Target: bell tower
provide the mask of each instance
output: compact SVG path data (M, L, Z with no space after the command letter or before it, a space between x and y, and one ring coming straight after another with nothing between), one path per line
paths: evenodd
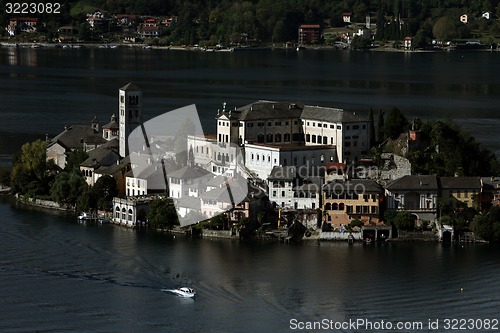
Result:
M119 152L121 157L129 156L128 138L129 134L137 127L141 125L142 121L142 103L143 95L142 91L138 86L131 82L119 89Z

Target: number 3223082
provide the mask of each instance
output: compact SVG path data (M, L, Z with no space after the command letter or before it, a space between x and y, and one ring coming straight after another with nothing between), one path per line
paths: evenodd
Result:
M52 13L56 14L60 13L61 6L60 3L5 3L5 12L8 14L52 14Z

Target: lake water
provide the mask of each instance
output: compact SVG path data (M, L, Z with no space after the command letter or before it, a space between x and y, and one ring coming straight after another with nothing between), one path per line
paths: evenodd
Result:
M86 124L96 115L103 125L108 122L112 113L117 113L118 103L117 94L120 87L131 81L136 82L144 91L145 102L144 116L146 120L170 110L196 103L206 133L215 131L214 117L224 101L230 109L257 100L299 101L315 105L337 107L360 113L367 113L369 108L388 110L394 106L400 108L410 120L416 117L454 120L493 150L500 151L500 140L496 132L500 124L500 75L500 52L389 53L383 52L355 52L324 50L242 52L224 53L134 49L130 48L106 49L93 48L69 49L45 48L41 49L2 47L0 51L0 90L2 94L1 139L9 133L36 134L58 134L66 124ZM0 144L1 149L0 154L5 153L5 145Z
M364 245L360 243L331 243L292 245L274 242L243 242L223 240L206 240L138 232L110 225L96 226L78 224L74 216L19 207L5 198L0 200L0 317L0 332L278 332L292 332L290 321L320 321L325 319L340 322L351 320L367 320L373 322L423 322L439 319L443 326L445 318L470 319L499 319L500 301L500 248L487 245L444 246L440 244L394 243ZM182 299L160 289L191 285L198 293L197 299ZM336 332L374 332L374 329L347 330L334 330ZM402 331L409 332L432 332L426 329Z
M500 319L500 247L486 245L444 246L440 244L360 244L330 243L293 245L271 242L244 242L221 240L205 240L138 232L109 225L97 227L77 224L75 216L21 207L6 198L0 198L0 332L291 332L290 321L350 320L422 322L425 328L429 320L440 320L438 330L392 330L399 332L444 332L445 319ZM232 108L260 99L299 101L366 113L369 107L387 109L398 106L409 117L453 119L494 150L499 151L500 54L488 52L420 53L336 52L332 51L212 53L179 52L135 49L37 49L0 47L0 90L2 94L2 109L0 113L0 161L5 160L27 139L60 132L65 124L89 123L96 114L103 125L117 109L117 89L132 80L144 89L146 119L188 104L196 104L207 133L214 130L216 111L224 101ZM193 286L200 296L194 300L181 299L161 290L183 285ZM330 331L371 332L375 329L360 329Z

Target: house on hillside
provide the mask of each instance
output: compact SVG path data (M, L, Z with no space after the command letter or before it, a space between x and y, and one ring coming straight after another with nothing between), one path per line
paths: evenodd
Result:
M320 41L320 25L318 24L303 24L299 26L298 33L298 43L299 45L303 45L318 44Z

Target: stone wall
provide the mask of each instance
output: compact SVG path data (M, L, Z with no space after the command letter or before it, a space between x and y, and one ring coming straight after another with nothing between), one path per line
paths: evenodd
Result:
M352 239L357 241L362 240L362 233L360 232L354 232L350 233L346 232L342 233L338 232L325 232L321 231L319 235L318 239L323 240L349 241L349 236L352 235Z
M226 238L228 239L239 238L239 233L231 230L213 230L203 229L202 233L202 237L213 238Z

